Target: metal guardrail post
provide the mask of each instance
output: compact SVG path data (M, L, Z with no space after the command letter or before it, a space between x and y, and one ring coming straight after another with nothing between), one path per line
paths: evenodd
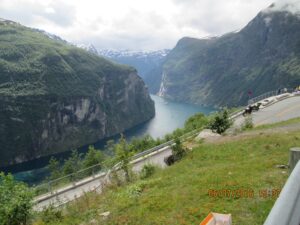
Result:
M273 207L264 224L265 225L300 225L300 164L299 160L287 181L278 198Z
M300 149L299 147L295 147L290 149L290 154L289 163L290 171L294 171L293 170L300 159Z
M275 91L270 91L258 96L253 98L249 100L248 101L248 105L253 104L269 97L275 96L279 94L278 91L274 90ZM283 92L284 93L289 93L293 92L293 89L291 88L287 88L286 91L287 92ZM281 93L282 94L282 91Z

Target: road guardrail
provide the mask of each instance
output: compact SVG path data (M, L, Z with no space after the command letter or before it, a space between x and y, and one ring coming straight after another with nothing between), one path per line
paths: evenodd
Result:
M273 207L264 224L265 225L300 225L300 160L292 172Z

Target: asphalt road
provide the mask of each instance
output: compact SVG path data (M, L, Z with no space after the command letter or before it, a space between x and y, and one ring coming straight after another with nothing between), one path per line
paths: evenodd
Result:
M47 194L43 196L39 196L36 200L40 199L37 204L35 204L34 208L36 211L40 211L44 208L50 205L57 206L62 205L67 202L72 201L88 192L96 190L97 192L101 192L103 186L108 182L107 178L104 174L100 174L93 177L89 177L84 179L80 181L80 184L76 182L76 185L71 185L64 188L68 191L62 192L63 189L58 190L56 195ZM131 162L133 172L140 172L144 165L149 164L155 165L164 168L166 165L163 158L170 156L172 153L171 147L167 146L157 151L135 160Z
M253 113L253 121L256 126L265 124L269 124L283 121L298 117L300 117L300 96L298 96L294 97L288 98L282 101L280 101L270 106Z
M258 111L251 113L254 126L256 126L275 123L287 120L294 118L300 117L300 96L295 96L277 102ZM246 119L242 116L240 116L236 118L234 123L234 127L239 127L244 123L244 119Z

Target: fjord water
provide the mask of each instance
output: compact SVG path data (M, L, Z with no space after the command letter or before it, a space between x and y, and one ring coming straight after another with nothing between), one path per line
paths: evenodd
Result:
M205 107L183 103L173 102L151 94L151 97L155 103L156 114L154 118L147 122L143 124L137 126L125 132L124 133L127 140L129 140L134 137L141 137L148 134L155 138L162 137L168 133L170 133L177 128L183 127L186 119L196 113L200 112L206 114L216 111L213 108ZM3 169L7 172L12 172L17 179L32 184L38 183L46 177L48 173L44 167L48 164L50 157L45 157L28 162L5 168ZM94 144L96 148L103 148L105 144L108 139L102 140ZM54 155L56 158L63 159L67 158L71 152L66 152L60 154ZM83 152L83 153L87 151L87 146L86 146L79 149L79 152ZM116 136L116 137L109 138L117 140L120 137Z
M176 129L184 126L185 120L196 113L200 112L206 114L206 115L210 113L215 110L213 108L205 107L183 103L180 103L164 99L155 95L151 95L151 98L154 100L155 104L156 115L153 119L142 125L132 129L126 132L128 138L136 136L142 136L148 134L154 138L162 137L168 133L170 133Z

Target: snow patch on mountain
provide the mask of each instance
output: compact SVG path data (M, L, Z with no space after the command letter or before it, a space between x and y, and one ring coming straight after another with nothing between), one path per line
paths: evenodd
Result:
M170 51L169 49L158 50L156 51L142 51L124 50L118 50L104 49L100 49L99 51L98 49L98 54L104 56L108 58L117 58L130 57L141 58L146 58L150 56L162 58L166 56Z
M99 54L97 49L91 44L86 45L84 44L76 44L74 45L85 50L89 52L97 55Z

